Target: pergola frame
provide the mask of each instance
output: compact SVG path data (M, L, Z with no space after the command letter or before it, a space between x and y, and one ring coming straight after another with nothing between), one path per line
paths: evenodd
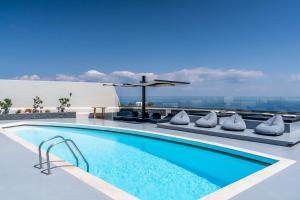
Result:
M164 80L156 79L152 81L148 82L147 83L146 76L143 75L141 80L139 84L124 83L122 84L102 84L105 86L110 86L129 87L141 87L142 89L142 119L145 119L146 117L146 87L161 87L170 86L185 85L190 84L189 82L175 81Z

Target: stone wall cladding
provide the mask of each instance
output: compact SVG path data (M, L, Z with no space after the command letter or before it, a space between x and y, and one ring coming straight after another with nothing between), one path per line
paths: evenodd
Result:
M57 112L53 113L37 113L19 114L4 114L0 115L0 120L22 120L39 119L47 119L64 118L76 118L76 112Z

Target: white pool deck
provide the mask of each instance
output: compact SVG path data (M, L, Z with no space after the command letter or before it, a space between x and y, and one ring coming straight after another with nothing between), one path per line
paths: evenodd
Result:
M109 199L106 195L91 187L63 170L59 168L53 170L53 175L47 176L32 166L38 162L38 156L34 153L2 134L0 134L0 156L1 160L0 171L0 199L29 199L33 200L68 199ZM232 198L242 200L263 199L265 200L300 199L300 195L298 191L300 184L300 144L290 147L285 147L253 142L230 139L220 137L198 134L158 128L153 124L136 124L119 122L107 120L93 119L89 119L84 115L80 115L75 119L64 119L42 120L45 121L75 123L94 125L100 125L136 129L163 133L177 136L181 136L232 146L290 159L297 161L296 163L270 177L265 180L242 192ZM10 123L13 121L0 121L1 124Z

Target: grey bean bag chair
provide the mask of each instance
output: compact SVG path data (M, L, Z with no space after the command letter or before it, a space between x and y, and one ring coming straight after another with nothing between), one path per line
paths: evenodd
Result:
M211 112L205 116L199 119L195 122L195 125L199 127L210 128L212 128L216 126L217 124L217 114L213 111Z
M255 128L255 133L265 135L269 135L278 136L283 134L285 129L284 121L283 120L281 115L275 115L275 116L260 124Z
M244 121L241 116L237 115L239 114L234 114L236 115L233 115L225 120L221 126L221 128L223 128L225 130L238 131L242 131L246 129L246 125Z
M173 117L172 118L170 121L171 124L180 125L188 125L190 123L190 119L188 115L185 111L181 111L178 113Z

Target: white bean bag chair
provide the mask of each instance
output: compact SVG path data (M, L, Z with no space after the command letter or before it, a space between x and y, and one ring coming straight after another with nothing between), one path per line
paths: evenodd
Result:
M180 125L188 125L190 123L190 119L188 115L185 111L181 111L178 113L173 117L172 118L170 121L171 124Z
M240 115L236 114L233 115L225 120L221 126L221 128L223 128L225 130L238 131L242 131L246 129L246 125L244 121Z
M285 129L284 121L283 120L281 115L275 115L275 116L260 124L255 128L255 133L259 134L266 135L278 136L283 134Z
M210 128L212 128L216 126L217 124L217 114L213 111L211 112L205 116L199 119L195 122L195 125L199 127Z

